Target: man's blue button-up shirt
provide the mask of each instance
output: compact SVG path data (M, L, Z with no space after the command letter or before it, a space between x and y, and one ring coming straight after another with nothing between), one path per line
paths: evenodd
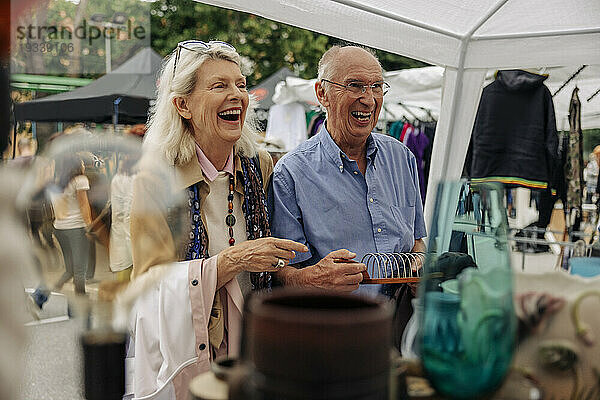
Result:
M291 264L313 265L332 251L345 248L357 254L356 260L360 261L367 252L407 252L411 250L416 240L426 236L425 226L419 188L417 167L415 157L406 146L394 138L379 134L371 134L367 141L367 166L365 176L358 170L358 164L341 151L326 129L324 124L319 133L283 157L275 166L270 194L273 236L290 239L307 245L309 253L298 253Z

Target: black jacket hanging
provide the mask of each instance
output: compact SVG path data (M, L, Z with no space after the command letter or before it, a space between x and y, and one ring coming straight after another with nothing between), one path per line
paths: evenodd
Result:
M554 110L551 94L543 82L548 77L519 70L507 70L497 72L496 80L484 88L478 110L472 134L470 159L467 159L467 171L474 182L493 181L539 189L544 189L555 186L554 182L558 159L557 149L558 143Z

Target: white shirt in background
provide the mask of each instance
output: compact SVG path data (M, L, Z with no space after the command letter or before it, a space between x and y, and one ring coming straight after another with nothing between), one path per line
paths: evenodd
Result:
M118 272L133 266L130 232L130 221L131 207L133 195L133 186L132 188L133 176L122 174L116 174L111 181L111 227L109 252L110 266L111 272Z
M71 180L67 185L65 189L62 193L51 193L50 196L55 215L54 227L61 230L81 228L84 228L86 225L82 215L77 197L77 191L90 189L88 178L84 175L78 175Z
M266 132L266 138L273 138L281 140L285 145L285 151L290 151L294 149L301 143L307 140L307 128L305 111L303 106L298 103L291 103L289 104L277 104L272 106L269 110L268 122Z

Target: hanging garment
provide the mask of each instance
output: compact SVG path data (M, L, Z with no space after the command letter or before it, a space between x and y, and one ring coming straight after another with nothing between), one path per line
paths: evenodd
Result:
M411 151L415 156L417 164L417 168L419 180L419 185L421 197L422 202L424 203L425 197L425 186L424 164L423 159L425 150L429 145L429 140L422 129L414 128L411 134L407 135L405 144Z
M424 187L422 189L426 194L427 190L428 180L431 163L433 144L437 122L426 122L423 127L424 133L429 140L429 144L426 148L423 155L423 173L425 181Z
M581 104L578 95L578 90L577 86L573 91L569 109L569 123L570 127L568 152L565 167L565 177L567 184L567 209L573 210L577 210L579 215L581 215L583 184L583 136L580 123L581 121Z
M554 111L551 94L543 82L547 77L519 70L498 71L496 80L484 88L473 129L471 142L472 150L470 167L467 171L474 182L492 181L538 189L556 186L554 180L558 157L557 152L558 142Z
M409 123L405 123L400 136L400 141L405 142L406 136L408 133L409 135L413 128L413 126Z
M569 132L566 132L559 134L559 147L558 154L559 164L557 169L556 180L557 185L556 187L558 199L562 201L563 205L567 205L567 200L566 200L568 185L565 177L565 173L569 150Z
M285 145L285 150L288 151L292 150L307 139L307 129L304 108L300 103L291 103L289 104L278 104L274 105L270 108L266 133L266 138L276 138L282 141Z
M404 123L401 121L395 121L391 126L389 130L389 135L399 140L404 127Z
M311 113L313 113L307 126L307 132L308 138L310 138L315 135L318 131L319 128L325 119L325 113L320 111L315 114L311 111Z

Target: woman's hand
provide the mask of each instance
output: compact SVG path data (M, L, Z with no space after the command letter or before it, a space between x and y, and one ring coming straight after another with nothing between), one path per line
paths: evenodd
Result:
M220 287L219 282L225 284L241 271L260 272L275 272L289 264L289 261L295 257L295 252L305 252L309 250L305 245L290 240L269 237L249 240L237 245L228 248L220 252L217 259L218 281L218 286Z

